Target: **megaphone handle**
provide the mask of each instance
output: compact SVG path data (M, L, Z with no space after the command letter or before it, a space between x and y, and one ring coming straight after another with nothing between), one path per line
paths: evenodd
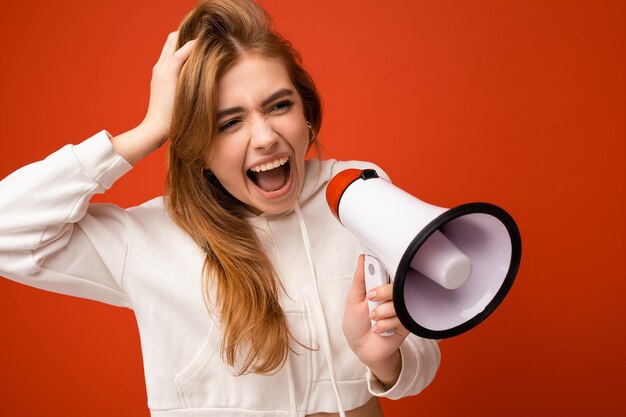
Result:
M365 256L364 267L366 293L379 286L389 284L389 279L386 270L381 262L374 256L366 254ZM375 308L382 303L368 300L368 305L370 313ZM391 336L396 332L392 329L378 335L383 336ZM372 327L375 325L375 321L371 320Z

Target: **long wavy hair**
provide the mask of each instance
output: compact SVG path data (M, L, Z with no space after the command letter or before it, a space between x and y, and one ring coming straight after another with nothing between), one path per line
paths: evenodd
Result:
M220 77L242 54L251 52L282 60L303 103L305 116L317 138L322 118L320 97L311 78L303 68L301 57L291 44L273 29L270 17L260 6L249 0L202 0L182 21L179 28L178 47L195 38L197 42L179 77L171 128L166 189L168 211L176 223L186 231L205 252L202 289L207 308L218 316L222 331L221 352L223 360L241 374L250 373L272 374L281 368L287 357L291 339L300 344L292 335L279 301L283 287L257 236L245 217L243 204L226 191L215 177L204 174L206 156L211 154L217 132L217 83Z

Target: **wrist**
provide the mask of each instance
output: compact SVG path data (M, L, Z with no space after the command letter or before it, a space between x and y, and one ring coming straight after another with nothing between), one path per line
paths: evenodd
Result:
M112 145L116 153L122 157L128 162L133 165L161 146L168 137L162 131L148 124L143 123L128 131L116 136L111 139Z
M367 363L365 364L381 383L388 389L395 385L402 369L402 358L399 348L393 354L383 361L372 363Z
M169 137L169 123L166 124L162 123L158 123L158 119L146 117L135 129L139 131L148 138L151 142L155 144L156 148L160 147Z

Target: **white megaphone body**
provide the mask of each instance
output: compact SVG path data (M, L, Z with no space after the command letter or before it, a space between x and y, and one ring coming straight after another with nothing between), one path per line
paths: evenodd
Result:
M434 339L442 339L460 334L476 326L492 313L506 296L516 276L521 257L521 240L518 228L510 215L497 206L486 203L469 203L449 209L431 205L416 198L378 176L375 170L348 169L335 175L328 185L326 192L327 201L331 210L341 223L359 239L370 255L366 256L365 271L367 290L385 283L388 276L393 282L393 300L396 313L404 327L418 336Z

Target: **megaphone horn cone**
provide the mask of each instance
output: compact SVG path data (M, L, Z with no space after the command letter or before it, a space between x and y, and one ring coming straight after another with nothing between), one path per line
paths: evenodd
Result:
M413 333L423 337L439 339L458 335L476 326L494 311L509 291L517 273L521 257L521 240L518 228L510 215L501 208L489 203L469 203L450 209L439 207L423 202L376 175L376 171L352 169L338 173L328 184L326 195L330 209L340 222L358 238L367 249L379 259L393 280L393 297L396 313L404 326Z

